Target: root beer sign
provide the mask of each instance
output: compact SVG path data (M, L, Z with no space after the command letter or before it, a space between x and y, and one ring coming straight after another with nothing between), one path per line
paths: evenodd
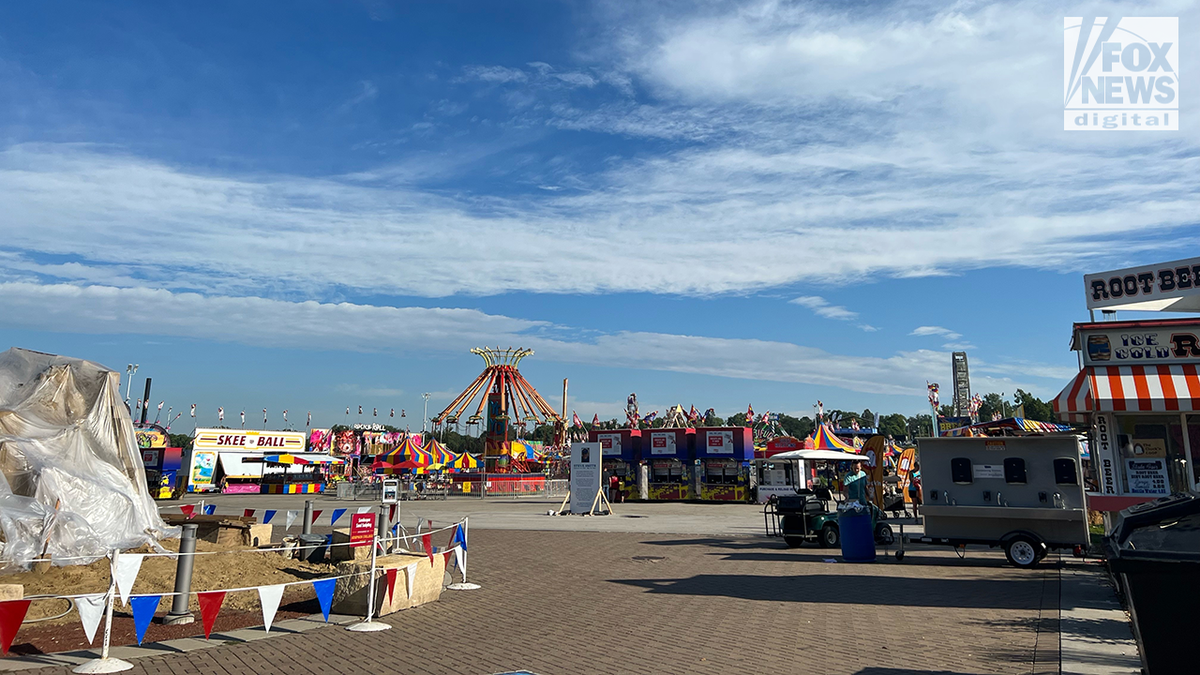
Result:
M1200 311L1200 258L1188 259L1085 275L1088 309L1119 309L1153 311Z

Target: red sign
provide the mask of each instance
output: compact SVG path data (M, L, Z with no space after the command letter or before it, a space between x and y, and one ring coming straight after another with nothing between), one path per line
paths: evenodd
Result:
M667 438L660 436L656 436L652 438L652 443L653 447L664 448L667 446Z
M612 438L603 438L599 440L603 449L612 449Z
M724 437L715 434L713 435L709 435L708 440L708 445L711 447L722 447L724 443Z
M376 529L376 514L372 513L362 513L351 515L350 540L350 547L353 548L371 545Z

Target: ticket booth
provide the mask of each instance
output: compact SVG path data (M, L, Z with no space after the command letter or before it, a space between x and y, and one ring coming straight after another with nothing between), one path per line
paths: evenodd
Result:
M642 439L641 461L647 464L649 469L648 496L650 500L685 500L693 498L690 466L691 462L691 447L695 433L693 429L680 428L644 429Z
M696 428L695 452L698 498L702 500L725 501L748 501L751 496L750 468L754 455L752 429L744 427Z
M589 441L601 444L602 453L603 489L609 489L609 476L617 476L617 489L621 500L638 499L637 474L637 462L642 430L625 428L616 430L602 430L594 429L589 432Z

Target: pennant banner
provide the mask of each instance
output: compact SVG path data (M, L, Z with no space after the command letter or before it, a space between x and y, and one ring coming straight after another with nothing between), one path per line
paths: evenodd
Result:
M180 508L182 513L189 519L194 518L195 505L188 504L186 505L182 505L178 508Z
M142 644L146 631L156 612L162 596L157 594L147 596L136 596L129 599L134 619L136 636L139 645Z
M424 549L429 558L432 567L434 563L433 553L434 553L431 541L431 534L424 534L421 538Z
M264 513L263 524L269 524L278 511L274 510L266 510Z
M0 655L7 655L13 641L24 619L31 601L27 599L0 602Z
M463 577L464 581L466 577L465 562L466 553L465 548L460 546L453 549L455 555L456 563Z
M455 552L454 550L446 550L442 554L444 561L444 568L445 572L449 572L451 568L451 562Z
M406 572L406 587L407 597L411 599L413 592L413 588L417 567L417 563L412 563L405 568Z
M343 508L339 509L335 509L332 513L331 518L331 526L336 524L339 519L344 515L347 510L348 509Z
M359 514L362 514L371 512L372 508L371 506L363 506L358 508L356 512Z
M197 592L197 598L201 612L201 616L206 640L210 637L212 629L226 595L226 591L212 591L208 592Z
M250 518L254 516L256 510L254 509L244 509L244 512L243 517L246 518Z
M75 597L74 602L82 623L89 645L93 643L96 632L107 603L107 594L99 593Z
M143 554L126 554L117 555L112 573L124 605L129 605L129 596L143 561Z
M288 510L286 513L286 521L285 530L290 530L296 520L299 516L299 510Z
M335 587L335 579L314 580L312 584L326 622L328 622L332 598Z
M467 548L467 542L461 525L456 524L449 544L450 547L460 546L465 551Z
M394 603L394 590L398 574L398 568L386 568L387 590L388 597L393 599Z
M268 633L278 608L286 585L280 584L281 585L262 586L257 589L259 595L265 629Z
M312 518L310 524L315 524L315 523L319 517L323 512L323 510L312 510Z
M215 515L216 504L211 504L204 507L204 515Z

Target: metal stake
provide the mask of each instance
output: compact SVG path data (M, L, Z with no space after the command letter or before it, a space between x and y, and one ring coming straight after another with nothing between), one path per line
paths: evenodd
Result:
M194 555L196 543L197 524L183 524L182 529L174 590L175 594L170 612L163 619L164 625L172 625L189 624L194 622L194 616L189 610L190 588L194 563Z
M370 571L367 589L367 611L364 621L348 626L346 630L356 632L379 632L392 628L389 624L373 620L376 581L375 577L377 557L377 549L380 544L380 538L377 533L372 541Z

